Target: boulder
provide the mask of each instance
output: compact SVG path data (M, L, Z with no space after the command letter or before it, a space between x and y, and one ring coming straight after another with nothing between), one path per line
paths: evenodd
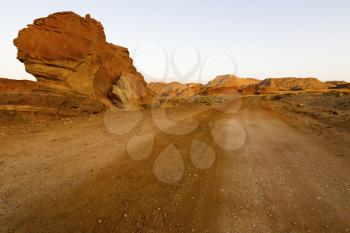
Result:
M60 12L52 14L45 18L36 19L34 23L21 30L14 42L15 45L18 49L17 59L24 63L26 71L36 77L39 85L44 86L60 91L74 91L90 98L97 99L106 106L110 106L112 103L108 97L113 84L121 80L126 88L130 76L131 86L143 87L135 89L131 88L122 91L119 97L124 105L133 104L142 104L136 101L141 101L143 97L134 95L143 94L142 92L130 93L124 94L128 91L135 91L146 88L146 84L141 74L137 72L126 48L108 43L101 23L92 18L88 15L82 17L72 12ZM122 76L122 73L128 73L128 76Z

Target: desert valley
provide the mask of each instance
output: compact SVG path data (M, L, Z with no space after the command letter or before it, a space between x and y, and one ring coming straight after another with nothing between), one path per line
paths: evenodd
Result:
M37 81L0 78L0 232L117 232L130 233L199 232L203 233L234 232L350 232L350 84L344 80L323 82L313 77L292 77L259 79L238 77L232 74L219 75L207 83L146 82L142 74L135 68L127 48L107 42L102 24L89 15L82 17L74 12L59 12L37 20L20 31L14 43L18 51L17 58Z

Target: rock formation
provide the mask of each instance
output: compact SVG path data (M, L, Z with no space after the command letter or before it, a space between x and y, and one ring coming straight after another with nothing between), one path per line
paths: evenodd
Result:
M344 81L327 81L324 83L331 84L336 86L340 86L348 84L348 82Z
M241 87L260 82L260 80L248 78L239 78L234 75L223 75L217 77L205 85L197 83L192 83L184 84L177 82L165 83L159 82L149 83L148 88L152 90L156 93L162 97L176 97L174 96L182 97L189 97L197 95L229 95L236 94Z
M330 83L325 83L320 81L316 78L295 78L289 77L287 78L271 78L265 79L259 83L246 86L241 88L240 92L244 94L255 94L272 92L285 91L292 91L315 90L323 90L328 89L335 86Z
M190 97L198 94L200 91L203 85L198 83L192 83L184 84L177 82L166 83L158 82L152 82L148 84L148 88L161 97L177 97L175 96L182 97Z
M147 83L139 78L139 76L130 73L126 73L122 72L119 78L115 80L112 84L111 90L109 94L110 99L115 103L122 106L137 107L141 103L150 102L147 98L151 95L146 87Z
M327 81L326 83L334 86L329 87L332 89L350 89L350 83L349 83L345 81Z
M270 78L263 80L259 85L260 89L264 91L284 91L303 90L317 90L328 89L330 85L327 84L322 82L315 78Z
M252 84L256 84L260 82L260 80L249 78L240 78L234 75L220 75L222 76L218 76L213 80L203 87L201 93L207 95L219 95L217 94L226 95L230 95L238 93L239 89L245 86L251 85Z
M39 86L37 82L35 82L27 80L16 80L10 79L0 78L0 93L9 92L10 92L31 91L36 90L40 87Z
M234 75L227 74L229 75L222 75L218 76L207 84L206 87L217 88L230 87L237 88L237 89L241 87L242 86L259 83L261 80L250 78L240 78Z
M103 28L101 23L87 15L84 18L72 12L62 12L52 14L45 18L41 18L34 21L34 23L21 30L14 42L18 50L17 59L24 63L26 71L36 77L39 85L63 91L73 91L90 98L97 99L106 106L112 105L109 96L114 96L113 101L121 101L120 105L139 105L146 96L146 84L141 74L137 72L126 48L107 43ZM116 87L111 86L116 83L119 88L127 87L127 89L120 91L115 91Z
M55 117L68 116L77 116L85 113L89 114L103 111L105 107L101 102L96 99L92 98L72 92L60 91L54 89L41 86L36 82L24 80L0 79L0 120L3 121L8 120L29 119L36 118L39 116L44 116L51 115Z

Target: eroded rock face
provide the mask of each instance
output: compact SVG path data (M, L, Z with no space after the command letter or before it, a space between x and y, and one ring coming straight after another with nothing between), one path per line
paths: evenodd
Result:
M331 85L330 88L335 89L348 89L350 88L350 84L348 82L344 81L327 81L326 83L330 85Z
M222 75L218 76L207 84L205 85L198 83L192 83L184 84L176 82L167 83L157 82L149 83L147 87L162 97L189 97L197 95L231 95L238 94L238 90L242 87L247 85L259 83L260 80L249 78L240 78L233 75Z
M298 78L289 77L285 78L271 78L265 79L259 83L246 86L239 89L242 94L254 94L274 92L283 91L296 91L319 90L324 90L335 87L335 85L331 83L327 82L322 82L315 78Z
M105 107L98 99L85 96L72 91L63 91L41 86L36 82L25 80L0 79L0 119L3 123L8 120L29 119L37 119L37 117L48 117L46 116L54 117L77 116L84 114L88 114L97 113L103 111Z
M159 95L161 97L177 97L175 96L182 97L190 97L196 95L200 92L203 85L198 83L192 83L184 84L177 82L166 83L158 82L153 82L148 84L148 88Z
M28 91L32 91L38 89L39 87L38 83L32 81L26 80L17 80L2 78L0 78L0 93L7 92L11 92Z
M233 75L227 74L229 75L222 75L218 76L207 84L202 90L201 93L207 95L231 95L238 94L238 92L241 88L249 85L256 84L260 82L261 81L256 79L250 78L240 78L234 75Z
M256 79L250 78L240 78L234 75L227 74L229 75L222 75L218 76L207 84L206 87L219 88L228 87L239 88L242 86L250 85L251 84L255 84L260 82L261 81Z
M112 84L112 87L109 93L109 96L112 101L118 105L126 106L130 109L137 109L141 103L147 103L146 99L148 94L147 87L146 88L147 83L144 81L139 79L138 76L128 73L122 73L120 77Z
M124 77L131 77L128 90L123 90L124 95L120 97L126 105L130 102L135 105L135 100L141 101L144 96L137 96L141 87L146 88L146 84L141 74L137 72L126 48L107 43L102 24L88 15L82 17L72 12L62 12L52 14L45 18L41 18L34 21L34 23L21 30L14 42L18 50L17 58L24 63L27 72L35 76L40 85L50 87L56 90L73 90L88 97L97 99L108 106L112 102L108 99L108 95L112 88L112 84L117 82L117 80L122 79L125 87L128 80ZM137 87L135 90L131 87ZM127 98L134 97L130 100Z
M259 83L259 87L258 89L262 91L289 91L308 90L319 90L328 89L332 84L323 83L316 78L268 78Z

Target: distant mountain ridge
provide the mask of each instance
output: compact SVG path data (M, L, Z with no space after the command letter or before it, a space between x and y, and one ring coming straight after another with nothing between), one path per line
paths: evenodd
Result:
M242 78L229 74L225 75L220 75L215 78L206 84L192 83L184 84L177 82L166 83L158 82L148 84L148 88L155 92L157 94L163 97L187 97L197 95L232 95L240 93L243 94L255 94L267 92L282 91L320 90L335 88L349 88L349 84L344 81L334 81L322 82L316 78L312 77L301 78L299 77L269 78L262 80L251 78Z

